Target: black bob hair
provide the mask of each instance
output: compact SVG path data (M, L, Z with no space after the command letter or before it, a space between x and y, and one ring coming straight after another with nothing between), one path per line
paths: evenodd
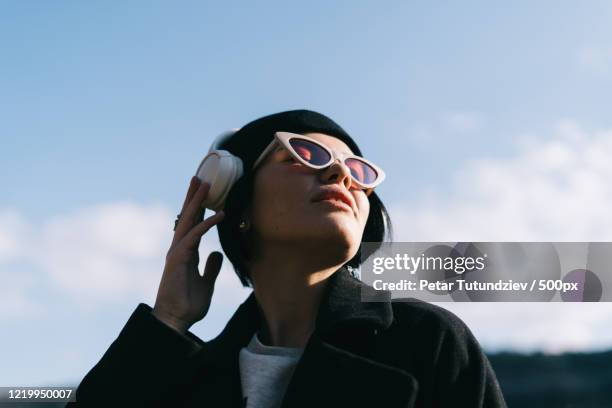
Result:
M330 118L320 113L309 110L290 110L262 117L251 122L240 129L219 147L241 158L243 162L243 174L232 187L224 205L225 218L217 225L218 236L223 250L229 259L243 286L252 287L248 265L251 255L250 251L252 247L249 231L243 232L238 228L242 217L252 201L255 174L252 170L253 164L266 147L271 142L276 131L284 131L301 134L318 132L339 138L357 155L363 156L360 149L346 131ZM374 190L368 197L370 205L369 213L362 238L362 242L375 242L379 245L368 246L368 251L362 251L362 244L353 258L343 265L351 268L358 268L364 259L379 248L385 237L392 238L392 226L388 212Z

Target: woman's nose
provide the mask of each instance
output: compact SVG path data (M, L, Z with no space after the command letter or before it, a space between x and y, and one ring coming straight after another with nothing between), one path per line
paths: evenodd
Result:
M323 180L326 182L332 181L333 182L341 182L345 184L347 190L350 190L352 182L350 169L339 159L336 159L332 164L323 171Z

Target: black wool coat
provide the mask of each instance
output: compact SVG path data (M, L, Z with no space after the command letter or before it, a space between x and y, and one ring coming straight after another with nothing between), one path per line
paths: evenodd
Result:
M390 292L376 290L353 277L344 266L331 276L318 312L314 331L307 343L284 395L282 408L299 407L384 407L395 408L426 407L506 407L500 387L488 359L470 330L460 318L445 309L423 301L391 301ZM151 315L151 307L143 303L139 304L116 339L96 365L87 373L76 391L77 403L69 403L66 407L107 406L159 407L243 407L246 399L242 398L238 359L240 349L247 344L263 322L256 300L252 292L236 311L220 334L210 341L203 341L190 332L183 336ZM361 291L378 297L381 302L361 302Z

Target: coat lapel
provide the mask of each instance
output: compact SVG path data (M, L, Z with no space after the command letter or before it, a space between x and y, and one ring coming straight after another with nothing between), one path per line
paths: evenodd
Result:
M282 405L283 408L296 407L374 407L407 408L412 407L416 399L417 385L416 379L410 374L400 369L379 363L372 359L347 351L317 337L313 336L308 344L288 386Z
M414 377L405 371L376 361L377 333L388 328L393 320L390 291L377 291L353 277L346 268L342 267L331 276L317 316L314 331L305 347L285 394L282 407L340 406L363 407L367 406L410 407L416 398L417 383ZM236 311L220 335L205 344L192 360L195 373L200 385L193 401L215 401L211 406L241 406L243 398L240 383L238 359L240 349L246 346L263 321L253 291ZM361 302L362 292L364 296L378 301Z

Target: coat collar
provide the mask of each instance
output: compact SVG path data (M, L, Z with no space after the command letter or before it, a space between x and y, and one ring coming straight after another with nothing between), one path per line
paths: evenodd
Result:
M305 347L304 352L287 390L283 407L320 406L334 406L333 401L343 402L351 401L350 405L356 407L376 405L382 401L384 406L410 406L416 395L417 383L413 376L402 370L379 363L368 357L376 348L376 331L388 328L394 319L390 291L377 291L353 277L346 267L342 267L331 276L317 314L314 331ZM238 359L240 349L246 346L263 320L253 291L236 311L222 332L216 338L205 343L202 349L193 356L194 369L201 374L193 377L210 378L209 372L215 372L215 383L207 387L200 387L199 396L204 400L212 400L219 406L240 406L242 396L240 388L239 365ZM356 387L362 391L358 397L343 394ZM362 295L370 299L367 303L361 301ZM313 390L326 391L322 394L313 394ZM403 393L397 394L396 389L402 389Z
M346 267L342 267L331 276L316 319L315 329L318 334L324 336L336 329L346 325L354 325L366 327L373 329L386 329L392 323L393 315L391 304L391 291L378 291L352 276ZM361 298L375 299L375 301L362 302Z
M338 331L350 327L354 328L359 327L365 330L383 330L389 327L393 320L393 313L391 303L391 291L378 291L354 277L344 265L331 275L318 311L315 323L314 335L322 339L328 338ZM219 336L209 342L212 347L223 344L222 350L235 355L239 349L248 344L254 334L259 328L263 319L254 293L252 291L245 301L241 304ZM362 297L369 299L376 299L376 301L361 302Z

